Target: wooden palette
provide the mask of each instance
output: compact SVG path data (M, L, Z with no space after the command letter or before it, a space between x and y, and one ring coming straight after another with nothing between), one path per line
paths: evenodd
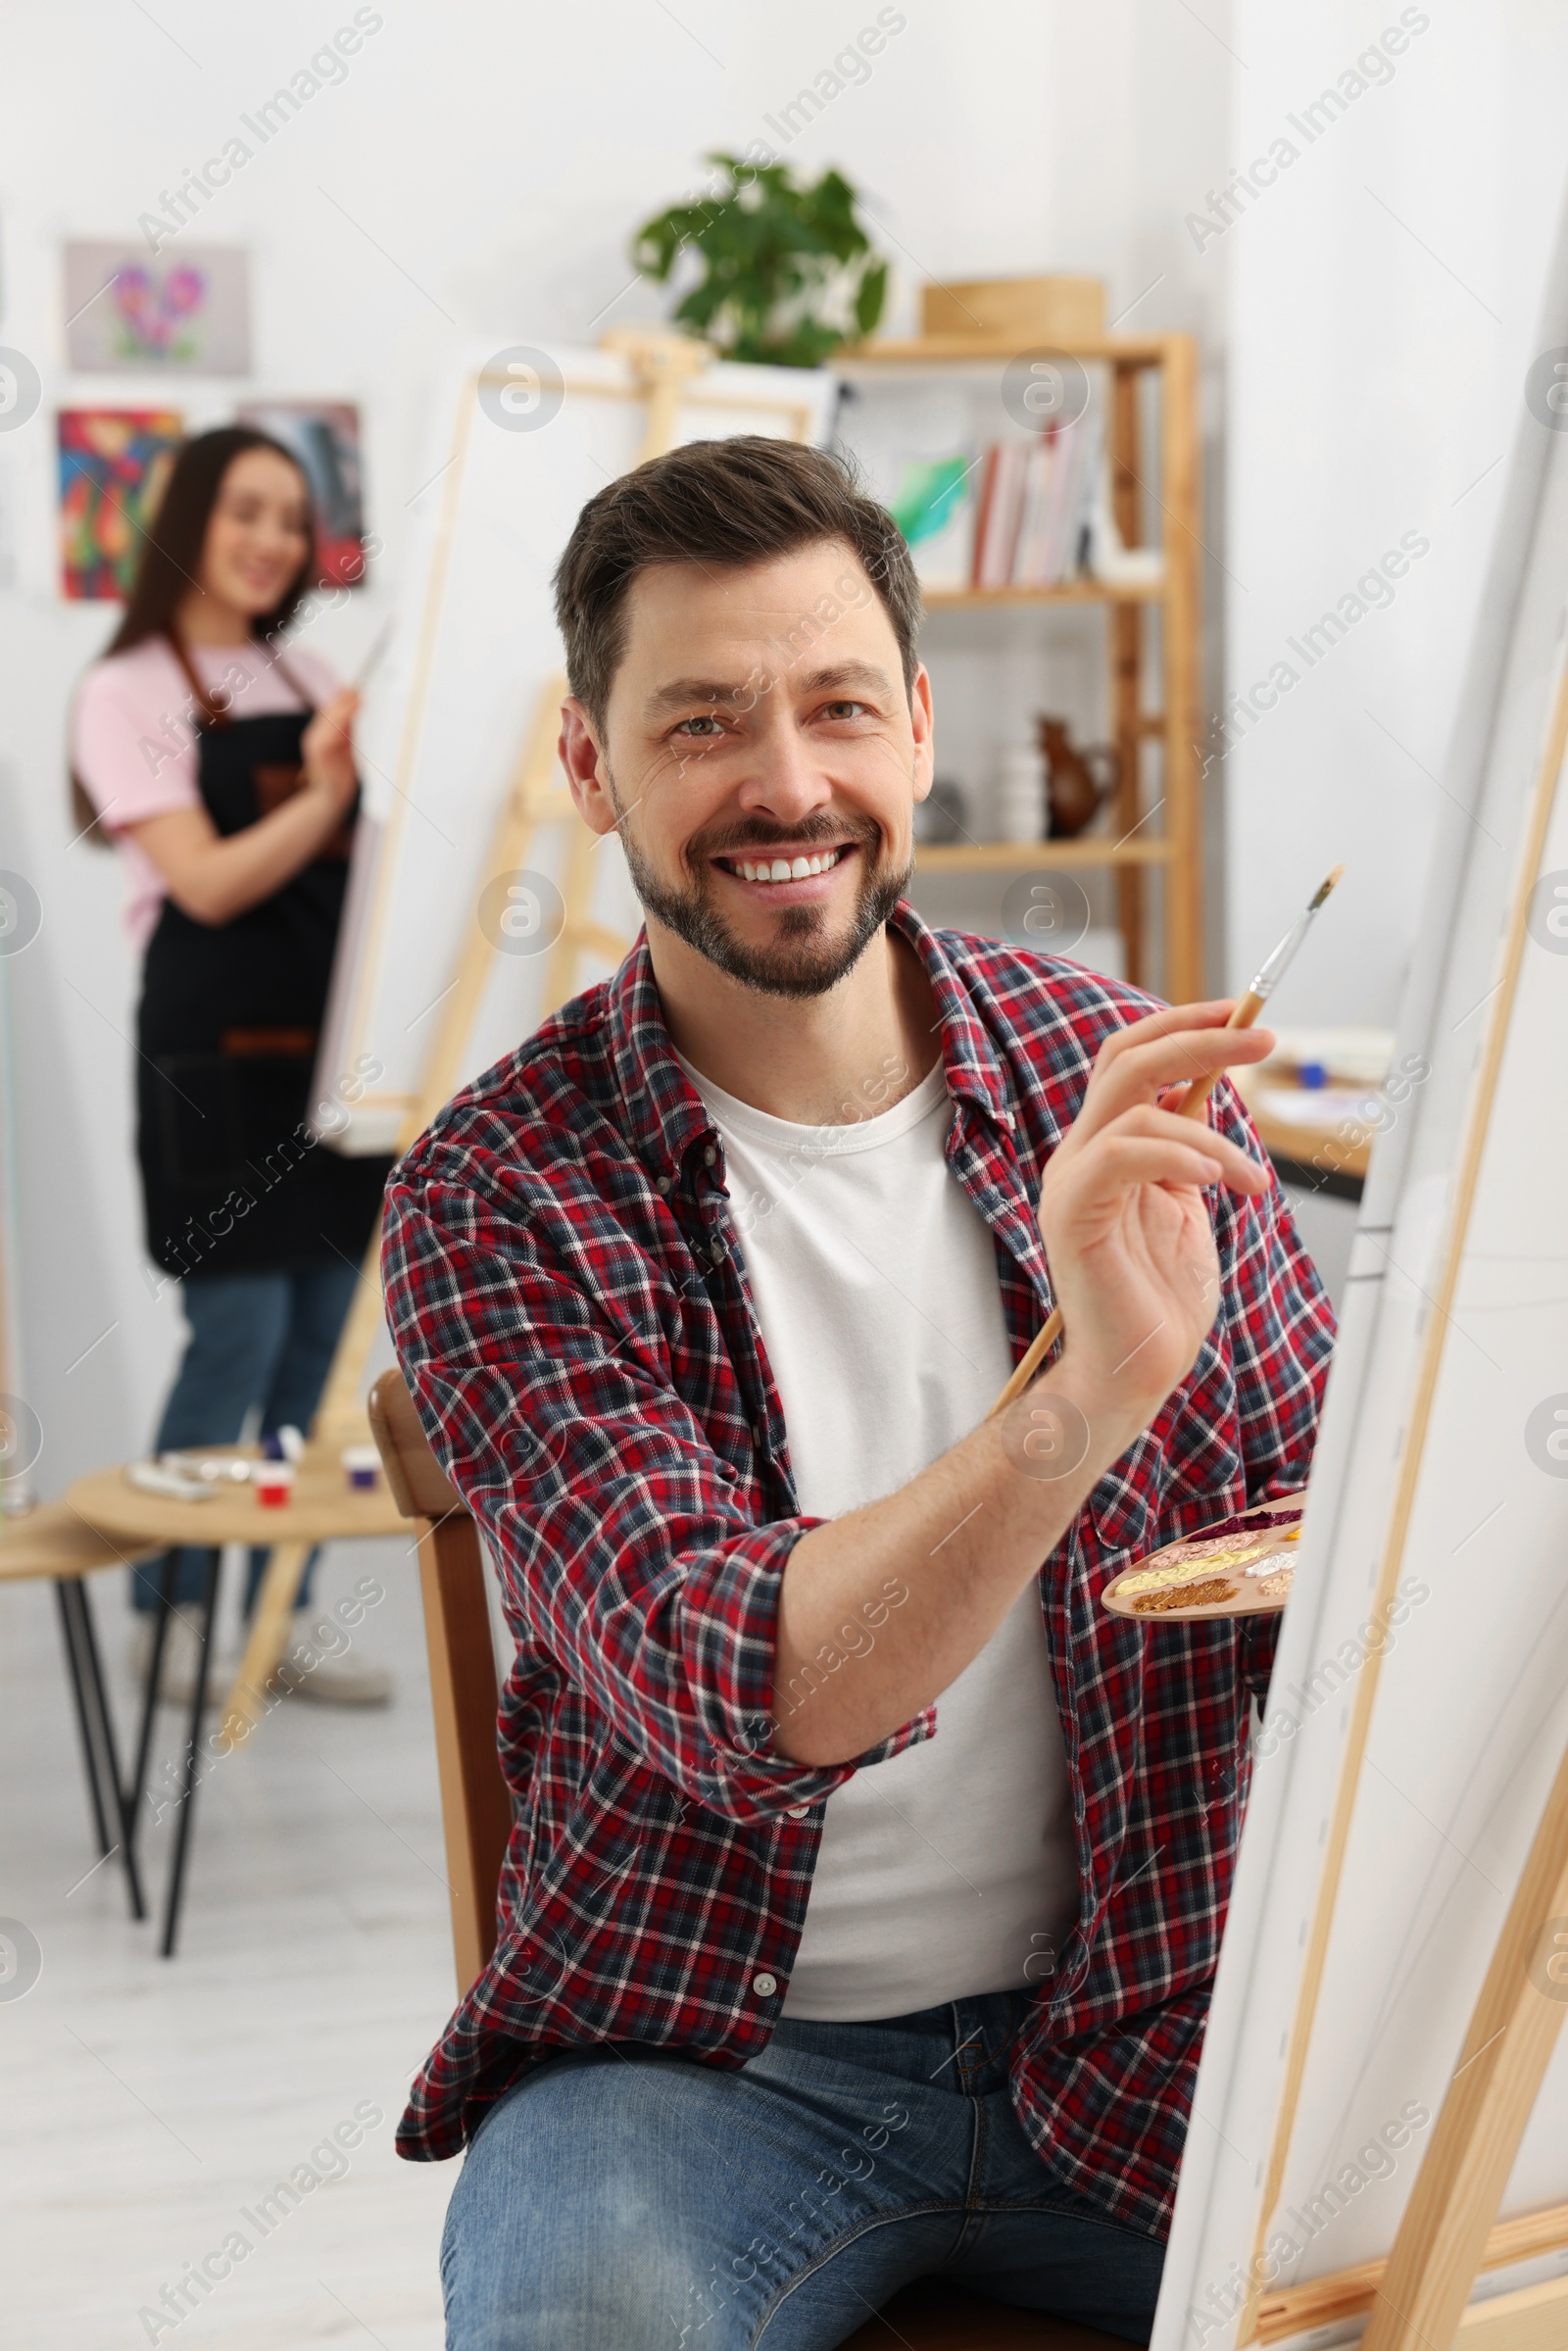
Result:
M1295 1554L1305 1497L1298 1493L1257 1506L1164 1546L1122 1570L1106 1587L1101 1597L1107 1611L1146 1624L1219 1619L1283 1611L1293 1583Z

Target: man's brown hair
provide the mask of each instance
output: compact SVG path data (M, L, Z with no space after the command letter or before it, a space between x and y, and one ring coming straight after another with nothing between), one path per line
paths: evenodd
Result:
M841 540L852 549L877 591L898 639L906 691L916 673L920 594L908 549L892 515L864 492L847 457L803 444L760 435L690 443L641 465L598 493L583 507L555 575L556 603L571 690L602 731L612 679L624 650L626 595L638 572L657 564L689 563L721 569L757 564L822 541Z

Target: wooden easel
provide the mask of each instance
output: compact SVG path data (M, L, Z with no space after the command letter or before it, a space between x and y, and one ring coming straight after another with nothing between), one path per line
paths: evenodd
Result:
M1560 2249L1568 2235L1568 2207L1558 2206L1506 2223L1495 2220L1500 2200L1568 2010L1568 1757L1564 1754L1465 2034L1461 2051L1390 2257L1261 2297L1252 2339L1271 2344L1370 2312L1359 2351L1559 2351L1568 2340L1568 2277L1477 2302L1469 2298L1481 2274Z
M1376 2310L1361 2351L1446 2351L1459 2331L1465 2351L1557 2351L1568 2341L1568 2278L1466 2309L1470 2290L1481 2270L1568 2245L1568 2204L1514 2224L1494 2224L1507 2178L1568 2008L1568 1940L1562 1950L1563 1998L1539 1990L1528 1970L1548 1921L1568 1918L1568 1759L1564 1758L1496 1947L1432 2141L1388 2263L1272 2295L1254 2285L1238 2331L1239 2344L1275 2340L1364 2307ZM1568 755L1568 672L1560 670L1532 791L1521 860L1456 1180L1451 1229L1434 1301L1373 1605L1387 1614L1401 1566L1525 949L1529 909ZM1385 1651L1378 1650L1362 1671L1331 1823L1256 2234L1254 2265L1279 2200L1317 2005Z
M562 824L566 830L562 892L565 919L546 960L540 1014L544 1018L576 992L579 957L588 951L618 961L631 943L592 920L590 912L598 837L579 818L567 789L556 783L560 705L568 687L559 672L546 681L510 784L483 870L486 881L525 865L536 829ZM247 1645L220 1718L230 1741L241 1740L266 1710L265 1690L283 1653L310 1545L290 1542L272 1549L257 1599ZM379 1229L368 1249L314 1426L314 1442L329 1449L368 1440L368 1425L361 1394L383 1316ZM460 952L419 1093L401 1125L396 1150L403 1154L456 1091L496 951L475 924ZM644 437L637 464L662 455L672 445L683 388L712 361L708 347L659 328L626 328L606 335L603 346L623 353L639 377L647 404Z
M1475 2008L1462 2049L1375 2300L1360 2351L1422 2351L1459 2339L1466 2351L1485 2342L1488 2351L1526 2351L1568 2343L1568 2277L1467 2308L1513 2163L1568 2010L1568 1756L1565 1752Z

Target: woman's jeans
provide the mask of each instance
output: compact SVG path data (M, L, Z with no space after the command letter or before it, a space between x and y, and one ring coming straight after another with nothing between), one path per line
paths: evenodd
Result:
M260 1434L267 1436L289 1424L306 1431L317 1408L359 1278L359 1268L332 1263L281 1271L188 1276L179 1286L190 1336L156 1437L156 1451L231 1445L238 1441L251 1408L261 1406ZM172 1595L175 1605L198 1603L205 1592L210 1549L186 1545L132 1570L132 1600L138 1611L156 1610L166 1564L172 1558L177 1562ZM244 1606L249 1615L269 1553L265 1546L251 1551ZM317 1553L312 1551L297 1605L307 1606ZM192 1529L199 1523L200 1504L192 1507ZM286 1538L286 1523L281 1517L279 1541Z
M828 2351L854 2332L902 2285L929 2277L1012 2308L1056 2315L1141 2344L1149 2341L1165 2250L1158 2240L1111 2222L1030 2145L1006 2092L1008 2044L1033 1994L1018 1992L965 1999L891 2020L841 2025L782 2021L766 2050L734 2072L644 2047L601 2045L553 2060L507 2091L476 2131L450 2205L442 2252L449 2351Z

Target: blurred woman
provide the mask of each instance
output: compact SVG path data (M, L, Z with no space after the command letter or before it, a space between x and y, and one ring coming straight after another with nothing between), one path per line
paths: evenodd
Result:
M376 1218L388 1160L344 1157L315 1144L304 1121L343 902L358 792L351 732L357 702L318 656L280 642L312 576L315 538L308 483L291 455L259 430L227 426L186 442L172 467L119 631L79 689L72 735L77 821L120 846L130 885L126 923L145 959L137 1030L137 1142L150 1256L179 1282L189 1340L155 1440L158 1450L232 1444L258 1408L261 1435L311 1423ZM139 1659L146 1670L161 1587L172 1576L174 1606L162 1682L166 1697L187 1693L195 1671L199 1603L217 1570L216 1553L188 1547L133 1573ZM312 1697L366 1702L387 1697L388 1677L351 1653L295 1678ZM267 1553L252 1552L247 1613Z

